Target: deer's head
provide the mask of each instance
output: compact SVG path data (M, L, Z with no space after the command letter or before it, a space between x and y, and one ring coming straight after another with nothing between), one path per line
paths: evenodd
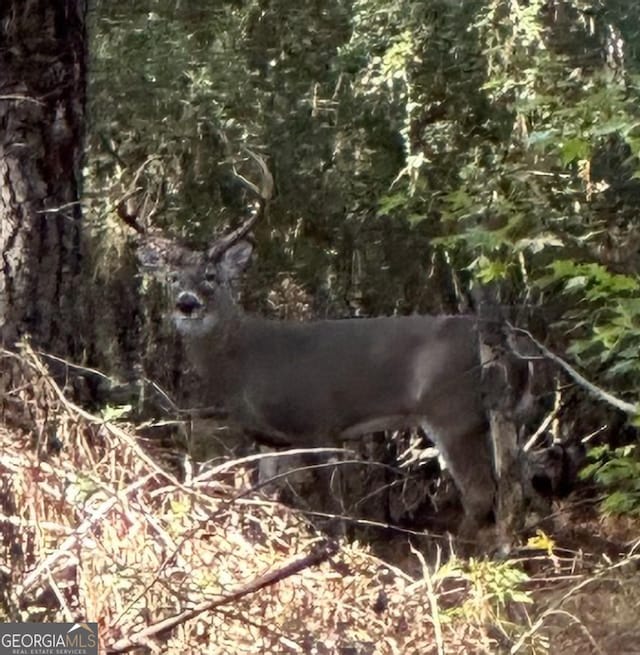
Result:
M240 311L237 304L238 282L250 260L253 248L252 244L243 239L225 249L219 257L210 257L208 253L204 253L201 261L173 275L172 286L175 293L175 304L173 319L178 330L182 335L197 337L208 334L229 320Z
M168 280L173 296L174 307L173 318L177 328L183 335L196 337L203 336L222 325L240 312L237 305L238 283L251 258L253 245L247 237L254 224L262 217L273 191L273 179L263 159L247 149L248 154L261 170L261 180L258 186L234 170L234 175L255 198L255 203L249 216L239 227L214 241L209 247L203 250L193 250L173 240L147 232L137 222L134 226L141 235L137 251L138 260L146 271ZM126 214L125 205L120 205L118 209L121 217L131 225L132 218Z

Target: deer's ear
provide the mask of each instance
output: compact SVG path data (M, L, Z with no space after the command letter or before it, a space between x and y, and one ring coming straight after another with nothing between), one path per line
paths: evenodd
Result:
M253 246L249 241L241 240L228 248L222 256L218 265L226 279L232 279L236 277L245 270L251 258L253 250Z

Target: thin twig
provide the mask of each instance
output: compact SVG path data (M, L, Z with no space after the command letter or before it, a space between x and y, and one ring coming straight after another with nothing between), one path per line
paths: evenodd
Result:
M30 102L39 106L45 106L45 103L33 97L16 94L7 94L3 95L0 95L0 101L9 101Z

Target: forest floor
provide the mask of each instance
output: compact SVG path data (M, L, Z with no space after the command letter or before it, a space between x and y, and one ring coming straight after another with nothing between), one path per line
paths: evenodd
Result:
M2 544L0 550L0 621L98 621L102 652L223 653L413 654L476 653L640 654L640 522L600 517L589 499L570 498L557 506L553 532L541 533L502 559L456 557L445 546L433 549L427 557L407 535L397 537L384 560L367 542L330 539L315 530L305 516L252 488L252 458L218 461L203 467L183 459L179 470L154 444L141 438L134 427L90 413L72 403L35 354L27 350L19 356L5 352L0 356L0 379L10 391L0 401L0 508Z

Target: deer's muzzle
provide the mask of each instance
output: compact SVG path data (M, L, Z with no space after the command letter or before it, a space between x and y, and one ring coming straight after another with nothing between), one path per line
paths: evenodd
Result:
M195 312L203 307L203 303L195 293L183 291L178 296L176 303L177 310L186 317L191 317Z

